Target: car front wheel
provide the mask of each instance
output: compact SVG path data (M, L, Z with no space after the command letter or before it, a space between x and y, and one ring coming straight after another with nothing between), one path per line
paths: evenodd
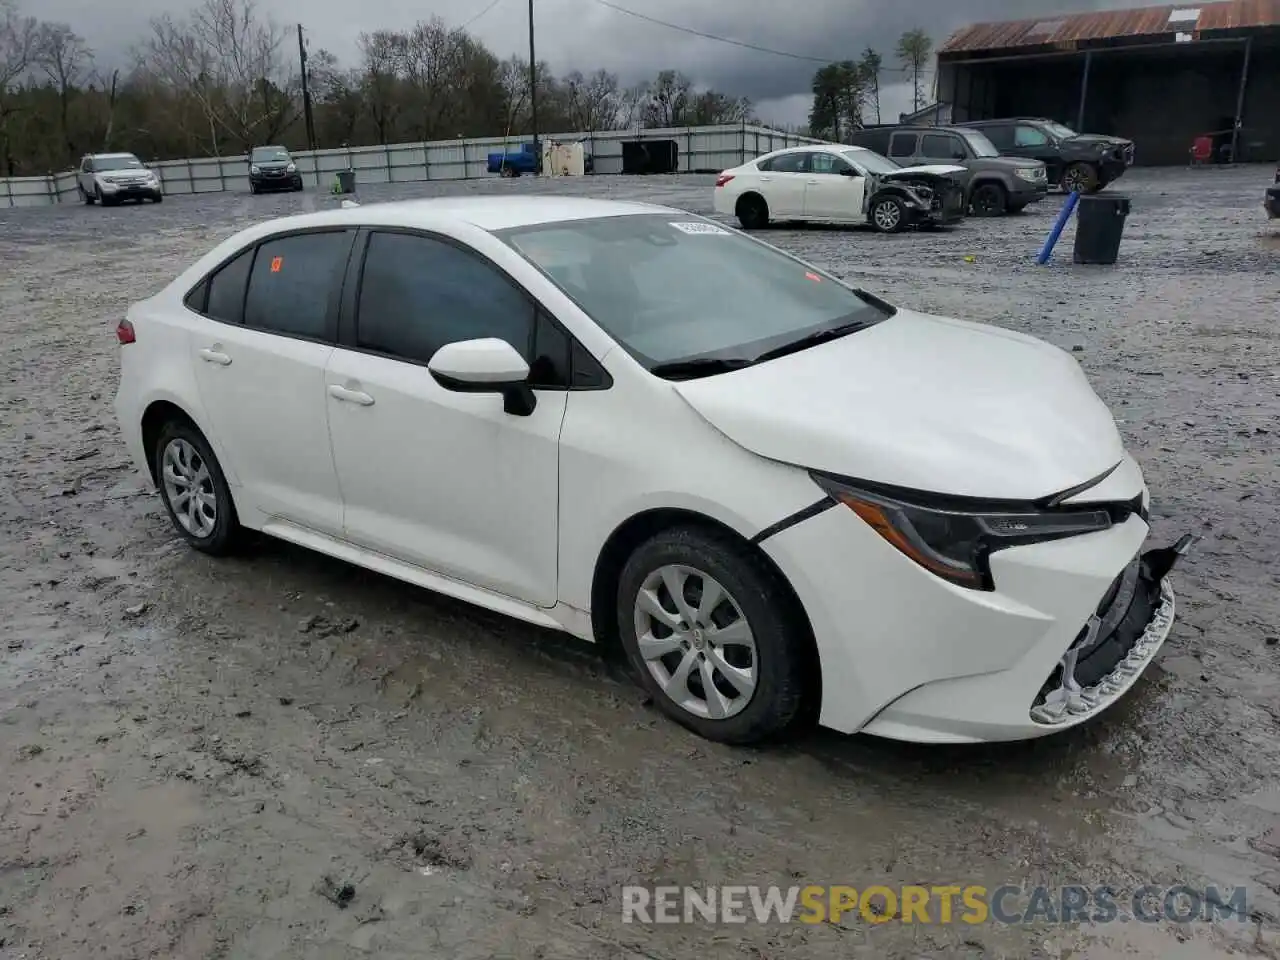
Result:
M1093 193L1101 188L1098 172L1093 166L1087 163L1074 163L1064 171L1062 182L1063 189L1067 192Z
M216 458L202 434L188 423L171 422L161 430L153 452L154 471L161 496L174 527L194 549L214 555L231 553L240 535L240 526L230 490Z
M904 204L895 197L886 197L875 202L870 212L870 221L877 230L883 233L894 233L903 230L907 222L907 213Z
M707 739L734 744L755 743L786 731L800 715L806 676L806 636L802 622L786 599L789 593L763 561L729 537L691 527L668 530L653 537L634 552L622 571L618 596L618 624L630 665L665 714Z

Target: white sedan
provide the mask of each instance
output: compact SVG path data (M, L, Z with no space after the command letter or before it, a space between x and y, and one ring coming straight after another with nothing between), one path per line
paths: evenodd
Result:
M759 229L778 221L814 221L836 223L869 223L880 232L895 233L912 226L936 226L953 224L964 218L968 172L965 167L950 165L927 165L904 167L864 147L824 144L795 147L773 152L721 173L716 180L713 200L716 213L737 218L745 230Z
M640 680L669 715L709 738L742 744L780 733L812 708L825 726L920 742L1032 738L1075 725L1114 703L1158 652L1174 616L1167 572L1184 546L1140 553L1147 534L1147 489L1109 414L1070 355L1025 335L898 308L752 238L677 209L581 199L496 197L413 201L327 211L257 224L215 247L158 294L132 306L118 328L122 369L115 409L131 454L157 487L176 530L196 549L223 554L248 527L529 622L624 648Z

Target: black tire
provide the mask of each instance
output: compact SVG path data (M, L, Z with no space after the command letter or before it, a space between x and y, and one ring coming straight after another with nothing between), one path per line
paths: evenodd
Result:
M732 744L752 744L786 733L800 717L810 671L809 642L803 620L788 601L789 591L762 559L728 536L694 527L678 527L659 533L635 549L621 573L616 601L620 637L631 668L660 709L673 720L709 740ZM636 623L636 602L646 578L671 565L690 567L714 579L732 599L749 626L755 643L754 687L745 704L724 719L712 719L684 709L670 697L650 671L640 652ZM705 655L686 646L686 653L669 653L678 665L681 658L693 653L700 666ZM732 615L732 608L723 602L708 613ZM727 681L712 668L713 681L719 690ZM703 675L700 671L693 674L700 687ZM692 684L685 683L685 691L692 693ZM700 633L697 643L707 642ZM668 597L664 608L674 602Z
M98 205L105 207L109 204L103 195L100 187L95 185L94 191L94 195Z
M887 196L876 199L873 203L868 214L869 221L876 230L882 233L894 233L901 232L908 224L908 212L901 200L893 196Z
M161 429L152 453L153 467L161 497L174 528L194 549L215 556L223 556L234 552L241 542L243 534L230 490L220 466L207 441L198 429L186 422L170 421ZM200 460L207 468L209 476L208 492L213 495L215 503L215 516L211 531L206 536L198 536L187 530L179 520L169 496L168 488L164 480L164 457L166 449L175 441L183 441L194 449Z
M1070 164L1064 171L1062 178L1062 188L1067 193L1078 191L1085 194L1096 193L1100 188L1100 183L1098 171L1092 164L1081 162Z
M989 182L979 184L973 191L971 197L971 206L973 215L979 217L993 217L1005 215L1009 209L1007 192L1001 183Z
M77 185L77 189L82 202L87 205L93 205L95 200L93 196L85 192L82 186Z
M256 195L260 192L258 184L251 182L250 185L250 190L252 195Z
M758 194L751 193L741 196L736 204L735 213L744 230L765 229L769 223L769 209L766 201Z

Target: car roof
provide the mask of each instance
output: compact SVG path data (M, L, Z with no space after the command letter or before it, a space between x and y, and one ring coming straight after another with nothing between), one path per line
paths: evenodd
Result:
M323 211L275 219L262 225L264 234L321 226L357 225L415 227L427 228L445 221L464 222L489 232L518 227L599 218L648 214L667 214L690 216L687 212L659 205L573 197L504 196L481 197L445 197L378 203Z
M1048 118L1038 117L1007 117L963 122L960 126L974 126L987 124L1010 123L1043 123L1050 122Z
M111 152L87 154L86 156L91 159L105 159L125 157L135 158L135 154L125 151L120 151L116 152Z
M761 155L760 160L764 157L783 153L806 152L820 152L833 150L842 151L846 150L867 151L867 148L854 145L831 143L821 144L803 144L792 147L780 148L769 153Z

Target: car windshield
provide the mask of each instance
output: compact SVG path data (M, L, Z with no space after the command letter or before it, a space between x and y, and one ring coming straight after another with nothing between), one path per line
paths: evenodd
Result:
M901 169L901 166L892 160L868 149L842 151L845 157L871 174L880 174L889 173Z
M962 135L973 151L976 157L994 157L999 156L999 151L986 135L977 130L966 130Z
M252 161L257 162L285 162L290 160L290 156L287 150L281 147L260 147L254 149L251 156Z
M704 219L674 211L664 214L643 214L542 224L505 230L497 235L540 270L641 363L660 375L696 375L760 361L764 355L798 349L825 336L848 333L892 316L895 309L866 294L860 294L771 247ZM678 374L680 364L690 368Z
M121 170L143 167L141 161L135 156L131 154L101 155L93 160L96 169L105 170Z
M1074 130L1060 123L1052 121L1044 122L1044 127L1057 138L1062 139L1072 138L1078 136Z

